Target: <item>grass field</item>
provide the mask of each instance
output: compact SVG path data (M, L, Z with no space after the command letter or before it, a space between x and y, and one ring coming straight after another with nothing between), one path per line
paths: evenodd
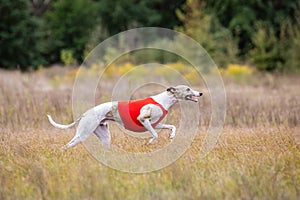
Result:
M201 127L188 151L178 160L173 164L161 170L155 172L142 174L133 174L121 172L105 166L92 157L81 144L64 152L59 149L73 137L76 129L64 130L59 130L50 126L45 115L49 113L59 122L67 123L72 121L71 101L72 85L67 84L57 85L52 78L64 72L60 69L54 68L33 73L24 74L4 71L0 72L0 182L0 199L296 199L300 199L300 78L293 76L279 76L255 75L249 82L237 82L230 80L224 80L227 94L227 114L224 129L214 150L204 158L199 157L200 149L209 120L209 95L204 96L199 102L202 115L200 123ZM146 139L134 139L128 136L120 138L115 136L119 133L113 132L112 143L127 148L143 148ZM158 140L151 148L159 148L168 142L167 135L162 132Z

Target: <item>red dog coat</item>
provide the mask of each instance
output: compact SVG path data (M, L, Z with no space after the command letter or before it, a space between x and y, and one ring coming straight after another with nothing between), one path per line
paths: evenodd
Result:
M151 98L145 98L147 99L128 101L122 101L118 102L118 111L125 128L131 131L140 132L148 131L147 130L137 119L140 113L141 108L146 105L148 104L152 104L156 105L160 107L163 113L163 114L160 119L156 122L151 125L154 127L167 115L168 111L164 109L162 105L158 103Z

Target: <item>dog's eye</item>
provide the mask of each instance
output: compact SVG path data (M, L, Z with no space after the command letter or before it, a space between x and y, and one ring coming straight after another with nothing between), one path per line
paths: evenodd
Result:
M190 90L190 88L188 88L185 90L189 92Z

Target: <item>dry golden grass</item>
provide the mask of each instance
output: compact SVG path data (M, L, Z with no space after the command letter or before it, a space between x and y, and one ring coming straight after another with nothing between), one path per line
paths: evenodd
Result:
M73 137L75 129L65 130L59 130L50 126L46 117L46 113L51 113L57 121L64 123L72 122L71 101L71 86L66 85L60 86L50 83L56 73L55 69L29 74L1 71L0 76L0 170L0 199L300 199L300 98L299 77L253 77L254 82L238 84L226 79L227 100L228 104L226 122L224 129L215 149L205 158L200 158L200 149L209 120L209 96L204 96L200 103L202 113L201 118L201 128L188 151L178 160L173 164L159 171L145 174L133 174L120 172L105 166L97 161L80 145L63 152L59 149ZM121 138L113 137L113 142L123 148L134 151L147 151L154 149L161 148L169 142L168 131L161 133L158 141L151 147L143 145L147 139L135 139L125 135ZM113 127L114 135L120 134L117 128Z

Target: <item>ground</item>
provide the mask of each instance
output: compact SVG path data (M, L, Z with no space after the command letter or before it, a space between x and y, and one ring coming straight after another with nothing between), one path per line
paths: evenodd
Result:
M253 75L250 81L237 82L232 80L225 80L225 86L227 94L227 113L225 126L214 150L204 158L199 157L200 150L209 122L210 96L205 94L199 103L201 114L200 127L191 146L185 154L173 164L161 170L150 173L140 174L125 173L110 168L100 163L90 155L82 144L65 151L61 151L61 147L73 137L76 129L60 130L51 127L47 120L46 114L51 114L57 122L66 123L72 122L71 101L72 85L55 83L53 78L59 70L47 69L32 73L25 73L1 71L0 76L0 131L0 199L7 199L300 199L300 98L299 78L294 76L279 76ZM127 151L154 151L163 147L170 142L167 130L161 132L157 141L151 146L144 145L149 139L137 139L121 132L116 125L111 124L112 143ZM175 121L181 113L175 112L178 108L174 106L174 111L168 120ZM106 97L98 97L100 102Z

